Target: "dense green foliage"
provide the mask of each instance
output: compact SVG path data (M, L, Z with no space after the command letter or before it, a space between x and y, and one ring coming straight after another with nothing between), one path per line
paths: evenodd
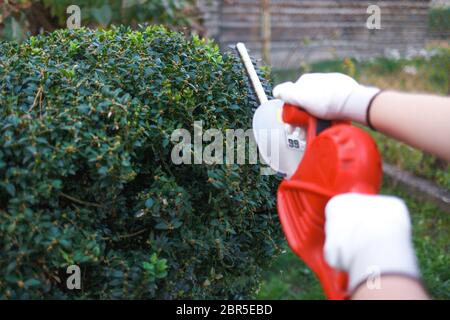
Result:
M234 54L221 54L216 44L168 31L160 27L149 27L138 31L122 28L94 31L88 29L62 30L43 36L32 37L20 45L6 42L0 44L0 298L244 298L254 293L261 270L278 251L281 235L275 212L275 177L260 176L259 165L174 165L170 158L172 146L170 135L174 129L182 127L192 131L194 121L202 120L204 128L249 128L253 108L256 104L248 87L245 73L239 59ZM82 273L82 290L66 291L66 267L73 264L80 265Z
M28 32L37 33L41 27L47 31L66 27L66 21L71 14L67 14L67 8L72 5L77 5L81 11L81 26L101 26L105 27L111 24L120 24L135 25L139 23L154 23L180 27L189 26L194 23L197 9L194 0L96 0L79 0L75 1L69 0L10 0L0 4L0 36L6 39L22 40L26 38Z
M58 19L60 24L64 24L68 16L66 10L70 5L75 4L81 8L82 12L82 17L86 23L93 22L106 26L112 23L120 23L129 24L136 21L141 22L146 22L170 24L178 24L187 23L188 16L185 15L189 9L195 2L191 0L167 0L163 1L157 0L123 0L119 1L115 0L77 0L76 3L72 0L40 0L45 6L49 8L52 15Z

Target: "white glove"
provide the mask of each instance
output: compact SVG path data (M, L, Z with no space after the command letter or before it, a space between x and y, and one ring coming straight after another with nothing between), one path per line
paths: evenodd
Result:
M329 201L326 207L326 216L325 229L326 239L324 249L325 258L331 267L348 272L349 276L349 292L353 292L365 279L383 274L401 274L416 278L420 277L416 259L411 239L411 226L407 207L402 200L396 197L377 195L365 195L354 193L349 193L336 196Z
M352 78L343 74L337 73L312 73L302 75L296 83L286 82L278 85L274 88L273 93L274 97L282 100L290 104L297 105L318 118L330 120L339 119L355 121L363 124L367 124L366 117L367 110L370 103L373 98L380 90L373 87L367 87L360 85Z

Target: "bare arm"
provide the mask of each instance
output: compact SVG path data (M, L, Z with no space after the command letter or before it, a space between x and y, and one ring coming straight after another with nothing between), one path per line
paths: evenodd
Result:
M381 277L379 287L370 288L364 284L361 285L356 289L351 298L355 300L376 300L380 299L385 300L420 300L429 299L429 298L422 285L417 280L399 275L386 275Z
M410 94L391 91L385 91L378 94L379 89L360 85L353 79L343 74L336 73L318 74L304 74L295 83L286 82L275 87L273 93L275 97L289 103L300 106L319 118L332 120L337 119L351 120L362 124L367 125L366 117L370 101L374 98L369 112L372 126L381 132L413 146L429 152L450 161L450 98L421 94Z
M389 136L404 142L410 145L434 154L450 162L450 98L419 94L410 94L391 91L385 91L378 95L373 102L370 112L370 117L373 127Z

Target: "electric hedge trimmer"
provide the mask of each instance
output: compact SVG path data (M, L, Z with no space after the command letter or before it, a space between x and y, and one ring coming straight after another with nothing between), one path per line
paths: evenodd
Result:
M277 190L277 209L284 233L290 247L318 276L328 299L344 299L348 298L347 287L347 274L330 267L324 259L323 249L325 237L324 231L325 207L329 199L338 194L352 192L375 194L379 192L382 177L381 160L377 147L369 134L345 121L328 121L315 118L297 106L289 105L278 99L268 100L244 44L240 43L236 45L260 104L253 117L253 131L261 156L270 167L285 177Z

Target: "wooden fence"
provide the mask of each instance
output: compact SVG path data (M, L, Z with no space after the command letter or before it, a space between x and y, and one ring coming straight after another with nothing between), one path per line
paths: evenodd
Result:
M336 1L308 0L270 0L271 48L270 53L272 65L277 68L289 68L299 66L302 61L312 61L349 56L360 58L366 58L388 54L407 54L416 52L424 47L427 34L427 25L429 1L405 1L401 0L385 1L354 1L340 0ZM203 13L204 25L209 36L215 38L223 48L240 41L245 42L255 56L260 58L262 46L262 22L261 0L199 0L199 6ZM381 29L369 30L366 25L369 15L367 8L372 4L378 5L381 11Z

